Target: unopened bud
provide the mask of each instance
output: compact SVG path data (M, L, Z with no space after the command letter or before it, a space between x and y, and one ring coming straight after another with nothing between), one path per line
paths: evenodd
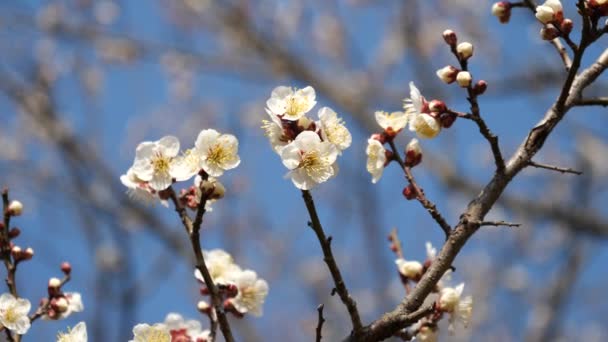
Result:
M22 253L23 260L30 260L34 256L34 252L33 248L29 247Z
M457 78L456 77L457 82L461 87L466 88L470 86L472 81L472 77L470 73L466 71L462 71L458 73Z
M226 286L226 294L228 298L236 297L238 294L238 287L234 284L231 283Z
M422 159L422 151L418 139L415 138L410 141L406 147L405 156L405 165L410 167L414 167L420 163Z
M454 82L459 71L458 69L452 66L448 65L436 71L436 75L439 76L437 77L447 84L450 84Z
M66 275L70 275L70 274L72 270L71 264L68 262L63 262L60 267L62 272Z
M400 274L407 278L411 279L415 279L419 278L423 270L423 266L420 262L416 261L407 261L403 259L398 259L396 262Z
M22 213L23 209L23 205L20 201L14 200L12 201L11 201L8 207L8 211L9 215L14 216L20 216Z
M59 297L51 300L51 305L53 309L59 313L62 313L67 311L69 306L69 303L65 297Z
M510 2L505 1L501 1L493 4L492 9L492 14L498 18L501 24L502 23L508 23L510 19L511 13L511 6Z
M220 199L224 197L225 192L225 188L222 183L218 182L220 181L215 181L214 184L214 188L210 198L215 199Z
M440 123L443 128L450 128L453 124L457 118L457 115L453 113L449 113L445 112L447 113L442 113L439 118Z
M210 294L210 290L205 286L201 286L199 290L199 293L204 296L208 295Z
M21 231L20 230L19 228L15 227L11 229L10 229L8 233L8 235L9 239L13 239L19 236Z
M386 138L387 138L385 134L374 133L376 134L372 134L370 138L378 141L382 144L384 144L386 142Z
M21 257L22 249L18 246L13 246L11 249L11 254L15 260L17 260L21 259Z
M411 200L416 198L416 191L413 187L412 185L409 185L403 189L402 193L404 197L408 200Z
M61 286L61 281L59 278L53 277L54 278L50 278L48 284L49 290L50 288L57 289Z
M205 301L202 300L197 303L197 308L199 312L204 313L209 313L211 308L211 306Z
M553 25L552 24L548 24L543 27L540 32L541 37L543 40L547 40L549 41L559 37L559 32L557 28Z
M480 81L477 81L473 88L473 90L477 95L481 95L486 92L487 86L487 82L483 80L478 80Z
M462 60L466 60L472 56L473 54L474 49L472 44L468 42L459 43L456 49L458 55Z
M568 35L570 34L573 28L573 21L570 19L564 19L564 20L561 24L561 30L563 34L567 36Z
M447 109L446 105L443 101L439 100L433 100L428 103L429 110L433 113L441 113L446 111Z
M443 32L443 37L447 45L452 46L456 45L457 41L457 37L456 33L452 30L448 29Z
M555 11L549 6L541 5L543 6L537 6L535 15L538 20L542 23L544 24L548 24L553 21L555 20Z

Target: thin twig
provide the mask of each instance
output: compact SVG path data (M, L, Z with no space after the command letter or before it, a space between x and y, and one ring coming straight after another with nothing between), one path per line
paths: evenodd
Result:
M399 258L403 259L404 255L402 249L402 245L397 233L397 229L393 228L390 233L389 235L389 239L392 245L391 248L393 251L397 256Z
M335 288L332 293L336 292L347 309L352 323L353 328L352 335L357 336L362 327L362 324L355 300L350 295L343 279L341 273L333 255L331 247L331 237L327 238L324 231L317 213L313 198L308 190L302 190L302 195L311 220L308 224L316 234L322 249L325 263L326 263L331 274L335 285Z
M171 199L180 218L189 236L196 260L196 268L201 272L206 286L209 292L214 310L216 313L219 325L226 342L233 342L234 340L228 320L223 309L223 304L217 287L213 281L204 259L200 242L200 230L203 216L205 212L205 205L207 200L206 196L202 196L197 209L196 218L196 225L193 224L191 219L188 215L185 208L178 199L174 190L171 186L168 190L170 199Z
M519 227L522 225L519 223L514 223L503 221L478 221L476 222L471 222L481 227L482 226L498 226L515 227Z
M397 149L395 145L393 140L388 140L389 144L393 153L394 158L404 171L407 180L409 184L413 187L416 192L416 198L421 204L429 213L442 229L445 235L446 241L450 234L452 228L441 214L434 203L429 200L425 195L421 188L418 186L412 173L410 167L406 166Z
M566 49L558 38L553 39L549 42L554 46L563 62L566 71L570 71L569 70L572 64L572 61Z
M318 314L318 320L316 330L316 337L315 342L320 342L322 339L322 327L325 321L323 314L324 305L320 304L317 308Z
M580 175L584 172L578 171L571 168L564 168L552 165L545 164L539 163L532 161L528 161L528 165L533 167L546 169L555 171L563 173L568 173L573 174Z
M585 98L574 101L574 106L599 106L608 107L608 97L597 97L595 98Z

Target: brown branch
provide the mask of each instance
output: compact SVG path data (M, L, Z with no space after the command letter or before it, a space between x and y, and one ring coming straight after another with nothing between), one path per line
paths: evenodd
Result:
M412 173L410 167L406 166L397 149L395 145L393 140L388 140L389 144L393 153L393 156L395 160L400 166L404 171L407 180L410 185L415 188L416 193L416 197L419 202L429 213L432 217L438 224L444 232L447 241L452 229L445 219L441 214L434 203L429 200L425 195L422 189L418 186Z
M318 320L316 330L316 336L315 340L316 342L320 342L322 339L322 327L325 321L323 314L324 305L320 304L317 308L318 314Z
M563 62L566 71L569 71L571 67L572 63L572 61L566 49L558 38L553 39L549 42L554 46Z
M325 263L326 263L334 281L335 287L332 293L337 292L341 300L346 307L350 317L353 328L351 335L357 337L362 328L362 324L355 300L350 295L343 279L341 273L333 255L331 247L331 242L332 238L326 236L317 213L312 196L308 190L302 190L302 195L311 220L308 224L316 234L322 249Z
M498 226L515 227L519 227L522 225L519 223L514 223L503 221L476 221L478 222L473 222L474 224L480 226L478 227L487 226Z
M202 196L197 209L195 225L187 213L185 208L178 199L173 188L171 186L168 190L169 196L175 207L175 210L178 214L189 236L193 251L195 255L196 267L201 273L205 282L205 285L209 291L213 307L216 313L220 329L224 337L227 342L233 342L234 338L232 334L230 326L223 308L223 303L219 291L212 278L204 259L200 242L200 230L203 216L205 212L206 197Z
M563 173L568 173L573 174L580 175L584 172L578 171L571 168L564 168L556 166L545 164L535 162L530 160L528 163L528 166L550 170L551 170Z
M573 102L573 106L599 106L608 107L608 97L599 97L595 98L584 98L577 100Z

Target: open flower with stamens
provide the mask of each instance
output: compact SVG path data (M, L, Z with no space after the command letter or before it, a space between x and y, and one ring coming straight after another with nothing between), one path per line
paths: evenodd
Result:
M85 322L79 322L79 323L72 328L73 329L68 329L68 333L59 333L57 337L57 342L87 342L88 339L86 326Z
M464 287L464 282L454 288L448 287L442 288L440 294L438 302L439 302L439 309L450 314L449 322L450 322L449 330L453 333L454 327L454 322L458 321L462 323L465 328L468 326L472 313L472 306L473 304L472 297L468 296L464 298L461 298Z
M179 152L180 144L178 138L171 136L166 136L155 142L143 142L139 144L136 150L136 154L132 170L135 176L143 182L147 182L152 189L159 191L167 189L172 183L178 166L175 162L175 158Z
M408 121L408 115L404 112L398 111L390 113L383 111L375 111L375 118L378 124L388 133L393 135L398 133L400 131L407 125Z
M286 120L295 121L299 119L311 110L316 104L315 96L315 91L312 87L308 86L302 89L297 89L284 86L279 86L272 91L270 99L266 103L268 110L272 113L281 117Z
M226 284L233 283L236 275L241 272L240 267L234 263L232 256L223 250L218 249L207 251L203 251L203 255L208 269L212 279L216 284ZM198 269L195 269L194 274L196 279L203 283L205 283L204 279L201 273Z
M303 190L310 190L315 186L326 181L337 174L337 167L335 164L338 154L337 148L331 143L327 141L322 141L317 133L310 131L304 131L299 134L296 139L281 150L281 156L283 163L290 171L287 175L296 187Z
M148 324L145 323L141 324L137 324L133 329L134 338L128 342L171 342L171 336L167 327L163 324L155 324L151 326Z
M22 335L28 331L30 327L30 320L28 316L31 306L30 302L26 299L14 297L11 293L5 293L0 296L0 324L5 328L17 334Z
M319 123L323 140L328 141L334 145L341 152L350 146L352 141L352 136L344 124L344 121L338 117L335 111L328 107L323 107L318 111Z
M229 170L237 167L240 163L240 159L238 155L238 141L235 136L228 134L221 134L213 129L207 129L200 132L195 143L195 148L193 152L198 155L200 162L200 168L204 169L206 173L213 177L218 177L222 175L225 170Z
M262 307L269 290L268 285L266 281L258 278L256 272L248 269L237 274L234 280L234 282L238 289L238 293L236 297L228 299L230 302L239 313L250 313L255 316L262 316Z
M420 138L434 138L441 132L441 123L433 116L430 113L427 102L413 82L410 82L410 98L404 100L404 109L408 117L409 127L410 131L415 131Z
M368 141L368 145L366 149L367 159L366 167L368 172L372 175L372 183L376 184L381 177L387 160L386 151L383 145L378 140L370 138Z

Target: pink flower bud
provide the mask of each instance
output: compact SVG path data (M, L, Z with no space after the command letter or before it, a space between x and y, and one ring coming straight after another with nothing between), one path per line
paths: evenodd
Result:
M462 71L458 73L456 80L457 82L461 87L466 88L470 86L472 81L472 77L470 73L466 71Z
M204 313L209 313L211 309L211 306L205 301L202 300L197 303L197 308L199 312Z
M411 200L416 198L416 191L413 187L412 185L408 185L408 186L404 188L402 193L404 197L408 200Z
M573 21L570 19L564 19L564 20L561 24L561 28L560 28L563 34L567 36L568 35L570 34L573 28Z
M452 66L449 65L437 70L436 74L438 77L440 79L447 84L450 84L454 82L459 71L458 69Z
M18 246L13 246L11 249L11 254L15 260L20 260L21 258L22 249Z
M64 297L59 297L57 298L53 298L51 301L51 306L56 312L61 313L66 312L68 309L69 305L68 300Z
M487 82L483 80L478 80L480 81L477 81L473 88L473 90L477 95L481 95L486 92L487 86Z
M452 46L456 45L457 41L457 37L456 33L452 30L448 29L443 32L443 37L445 42L450 46Z
M24 260L31 260L34 255L34 250L30 247L28 247L22 254L23 261Z
M410 167L414 167L420 163L422 159L422 151L418 139L415 138L410 141L406 147L405 152L405 165Z
M15 227L11 229L10 229L8 233L8 235L9 239L13 239L19 236L21 231L20 230L19 228Z
M458 55L462 60L466 60L472 56L473 54L474 49L472 44L468 42L459 43L456 49Z
M545 40L549 41L559 37L559 32L555 26L551 24L548 24L541 28L540 34L542 39Z
M436 100L429 101L429 109L431 112L432 113L441 113L446 111L447 109L446 105L443 101L434 99Z
M386 142L386 138L387 138L385 134L383 134L375 133L370 136L370 138L378 141L382 144L384 144Z
M62 272L66 275L70 275L70 274L72 270L71 264L68 262L63 262L60 267Z

